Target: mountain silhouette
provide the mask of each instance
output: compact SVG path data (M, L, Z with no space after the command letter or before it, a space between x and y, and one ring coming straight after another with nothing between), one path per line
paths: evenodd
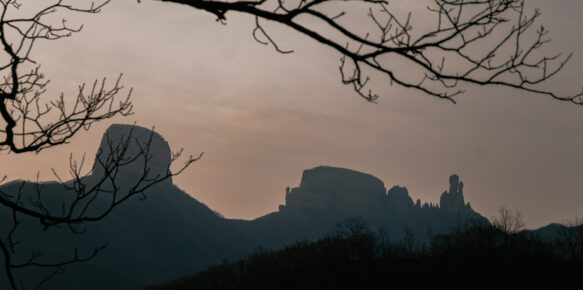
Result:
M253 246L248 238L227 220L168 181L154 185L146 191L145 198L137 194L116 208L101 221L83 224L83 234L73 234L67 227L49 228L46 232L36 219L23 217L14 238L19 242L16 258L23 262L35 252L41 253L40 262L60 261L72 257L77 247L80 256L88 256L95 248L107 245L106 249L89 261L66 267L67 271L52 278L45 286L49 289L131 289L183 275L230 257L240 256ZM151 155L150 164L157 166L150 169L149 176L163 174L170 163L171 153L167 142L158 134L142 127L123 125L113 125L104 134L97 158L106 159L110 150L129 137L138 141L129 145L127 150L136 152L141 145L151 139ZM62 203L66 203L73 193L57 182L42 183L42 202L50 210L59 210ZM15 196L23 185L22 199L25 205L32 206L29 201L37 193L33 182L14 181L1 187L1 191ZM122 168L116 179L120 187L131 184L143 170L143 160L139 159ZM33 268L14 271L17 277L23 281L40 281L54 269ZM84 181L91 185L103 175L104 169L96 159L92 174ZM93 204L93 210L98 211L109 203L110 196L104 192ZM3 221L10 221L11 211L1 207L0 212ZM0 289L4 289L6 278L0 275ZM3 222L0 229L4 232L10 231Z
M95 248L107 244L106 248L90 261L69 266L65 272L57 275L44 285L48 289L134 289L176 278L200 270L224 260L242 257L259 246L276 249L299 240L314 240L335 231L338 223L349 218L358 217L367 221L372 228L385 230L391 239L402 239L405 229L413 233L419 242L424 242L429 228L435 234L448 232L466 220L488 221L463 200L463 184L455 174L450 177L448 190L442 194L439 205L411 199L406 187L394 186L387 191L382 181L372 175L348 169L325 166L320 166L303 171L300 186L285 190L285 202L278 210L252 220L226 219L167 180L148 189L143 196L133 196L102 220L83 224L83 234L74 234L66 227L44 229L36 219L24 217L14 236L19 243L16 249L20 261L28 259L33 252L43 253L41 258L48 260L71 257L77 247L79 255L88 255ZM141 145L151 140L149 176L164 174L171 159L170 148L162 136L147 129L128 125L112 125L104 134L92 174L86 178L87 183L95 182L107 172L102 165L113 150L122 150L117 145L130 135L135 141L124 150L140 151ZM43 183L43 202L57 210L72 194L58 182ZM136 160L117 174L120 186L131 183L143 169L143 160ZM24 201L28 195L35 194L35 184L27 181L14 181L0 187L3 192L16 195L21 187ZM26 268L15 272L16 277L24 282L42 280L52 269ZM3 207L0 211L2 221L10 220L12 212ZM109 196L103 195L96 201L97 209L100 203L106 206ZM4 233L10 230L6 222L1 222L0 231ZM7 279L0 273L0 289L4 288Z
M338 222L351 218L362 218L368 222L372 228L385 230L393 239L402 239L405 228L415 234L420 242L427 238L427 229L431 228L432 232L436 234L449 232L455 226L470 220L488 223L487 219L476 212L467 204L463 204L463 195L457 175L450 177L450 192L443 192L442 200L446 201L447 207L443 210L437 205L425 203L421 205L420 199L414 204L405 187L394 186L387 192L382 181L371 175L352 170L327 166L321 166L303 171L300 187L286 189L286 204L278 206L280 210L241 225L246 231L257 237L267 246L274 248L291 243L300 238L315 239L334 230ZM453 182L458 182L457 187Z

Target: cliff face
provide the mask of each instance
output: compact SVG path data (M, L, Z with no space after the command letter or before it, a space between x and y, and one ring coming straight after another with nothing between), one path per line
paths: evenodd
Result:
M300 188L318 191L319 190L336 191L334 190L351 191L360 191L364 194L375 195L384 195L384 183L379 179L371 175L349 169L326 166L320 166L312 169L304 170L302 175L302 179L300 184Z
M441 197L441 204L418 201L414 203L406 187L394 186L387 193L381 180L371 175L347 169L322 166L303 171L300 186L286 189L286 205L281 205L279 211L256 220L261 227L272 229L269 234L262 236L262 241L272 240L271 247L293 242L297 238L298 234L313 238L330 232L337 223L348 218L359 217L364 219L374 228L380 228L390 231L393 238L400 239L403 235L403 228L408 227L421 241L430 227L434 234L447 233L457 224L473 220L480 222L489 222L464 203L463 184L457 175L452 175L449 180L450 188ZM261 230L257 229L257 236L261 236Z
M286 189L286 206L292 208L307 208L338 209L349 213L365 215L380 208L385 198L385 188L383 182L377 178L371 175L348 169L325 166L321 166L311 169L305 170L302 175L302 179L299 187L290 189Z
M387 193L382 181L371 175L348 169L325 166L321 166L306 170L302 173L302 179L299 187L291 188L286 188L286 204L280 209L332 209L354 215L370 216L382 213L397 214L406 214L417 208L432 209L439 209L451 213L463 212L471 208L465 203L463 193L463 182L460 182L458 175L451 175L449 179L449 190L444 192L441 196L439 205L431 203L425 203L422 207L419 199L415 205L406 187L394 186Z

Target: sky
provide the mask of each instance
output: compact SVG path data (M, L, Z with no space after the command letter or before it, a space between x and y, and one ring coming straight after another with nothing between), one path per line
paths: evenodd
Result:
M53 180L51 168L66 175L70 153L76 158L94 156L105 128L114 123L128 123L156 129L175 150L182 148L189 154L205 153L203 158L173 180L177 185L198 200L229 218L252 219L276 210L279 204L284 204L286 186L299 186L302 171L320 165L344 167L368 173L380 178L388 189L394 185L406 186L412 198L435 203L448 185L448 177L456 172L465 184L465 198L475 210L487 217L495 216L498 208L504 206L521 211L529 228L533 228L583 215L583 121L583 107L560 102L541 96L501 87L468 87L455 104L397 86L383 86L377 104L366 102L340 82L338 53L288 29L268 24L269 31L283 49L293 49L295 53L282 55L270 47L257 43L251 35L254 18L228 13L227 26L216 22L213 15L183 6L146 0L139 4L135 1L113 0L100 14L81 16L65 15L71 24L84 24L83 31L65 40L40 42L32 53L51 82L45 97L52 100L61 92L73 97L79 84L106 77L111 81L123 72L123 85L133 88L134 115L101 122L80 133L68 144L36 154L5 154L0 156L0 175L7 175L9 180L35 178L38 172L41 180ZM575 54L569 64L547 87L558 92L576 92L583 86L583 37L581 33L583 2L576 0L549 1L527 0L527 9L540 8L543 14L539 20L550 32L552 51ZM426 25L425 18L414 13L420 7L403 0L389 3L401 16L411 11L413 24Z

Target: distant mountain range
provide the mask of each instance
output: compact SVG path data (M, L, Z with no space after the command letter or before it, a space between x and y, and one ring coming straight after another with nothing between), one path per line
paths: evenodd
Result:
M145 200L131 199L117 208L102 221L85 224L86 230L83 234L73 234L66 228L50 228L45 231L35 219L25 218L15 234L17 257L24 262L34 252L41 253L45 259L61 259L72 256L76 247L80 255L89 254L94 248L107 244L107 248L88 262L67 266L65 271L52 278L44 287L50 289L137 289L149 284L158 283L192 273L227 259L233 259L244 256L259 246L275 249L302 239L314 240L335 231L337 224L348 218L359 217L367 221L372 229L383 229L391 239L401 239L405 229L414 234L419 241L424 241L430 229L432 233L445 233L468 220L489 222L464 201L463 184L456 174L449 178L449 189L442 193L439 204L411 200L406 187L394 186L387 191L382 181L371 175L348 169L325 166L304 170L299 187L286 189L285 205L279 205L279 210L251 220L226 219L180 189L170 181L158 184L147 191ZM166 141L159 135L147 129L125 125L112 125L104 135L114 139L131 131L135 138L142 139L152 136L154 172L161 172L170 161L170 150ZM43 183L43 195L47 202L58 206L66 194L61 183ZM14 272L25 284L44 279L53 270L40 268L27 268ZM33 182L15 181L0 187L1 192L16 194L22 185L24 197L35 192ZM0 211L0 232L4 238L9 228L6 222L10 220L12 212L3 207ZM141 168L137 161L135 167L126 170L119 177L123 180ZM550 238L560 225L540 229ZM0 289L7 289L4 270L0 269ZM107 142L102 141L100 153L107 152ZM103 170L96 166L93 177L103 174Z

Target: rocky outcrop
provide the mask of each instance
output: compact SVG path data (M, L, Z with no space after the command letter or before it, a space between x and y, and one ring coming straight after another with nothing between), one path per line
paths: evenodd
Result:
M413 201L409 195L407 188L398 186L394 186L387 192L387 207L390 212L395 213L404 213L409 211L414 206Z
M449 181L450 185L449 187L449 191L444 191L440 198L440 205L441 209L452 212L463 211L466 207L464 200L463 189L464 183L459 181L459 176L455 174L450 176Z
M115 124L109 127L104 134L95 161L93 169L93 175L98 178L102 177L105 173L111 171L112 165L116 160L122 160L121 164L118 168L117 177L123 180L133 180L141 177L144 173L144 164L145 160L144 156L148 155L147 167L149 171L147 175L150 179L165 175L168 168L171 162L171 151L167 141L159 134L149 129L133 125ZM172 182L170 178L164 182Z
M371 211L380 210L385 199L385 188L383 182L374 176L353 170L326 166L320 166L315 168L306 170L303 173L300 186L290 189L286 189L286 208L314 208L337 209L353 214L359 214L368 215Z
M371 175L347 169L322 166L303 171L300 187L286 188L286 204L279 207L279 211L255 220L271 230L271 236L262 236L261 241L274 241L270 246L275 247L278 241L293 242L296 235L289 235L292 231L300 232L307 237L315 237L330 232L334 225L349 218L360 217L367 221L372 227L390 231L395 239L403 238L403 229L406 225L421 241L430 227L434 234L446 233L452 229L454 225L471 221L488 222L485 218L471 209L468 204L464 204L463 184L457 175L451 175L449 189L441 197L441 205L435 202L425 202L418 199L414 203L406 187L396 186L385 192L383 182ZM257 236L261 235L259 230Z
M350 215L371 216L381 214L394 214L398 215L409 214L415 209L432 210L442 209L446 212L456 213L470 209L469 203L465 203L463 193L463 182L460 182L458 175L451 175L449 179L449 190L444 192L441 196L439 204L427 202L422 203L419 199L415 204L410 196L406 187L394 186L385 194L383 182L374 176L360 172L352 170L327 166L320 166L312 169L304 170L299 188L286 188L286 204L280 206L280 211L285 211L289 209L330 209Z
M303 171L300 188L315 191L327 190L330 191L336 191L340 190L349 192L354 191L362 191L365 195L368 191L372 195L376 194L384 195L384 183L379 179L371 175L353 170L342 168L326 166L320 166Z

